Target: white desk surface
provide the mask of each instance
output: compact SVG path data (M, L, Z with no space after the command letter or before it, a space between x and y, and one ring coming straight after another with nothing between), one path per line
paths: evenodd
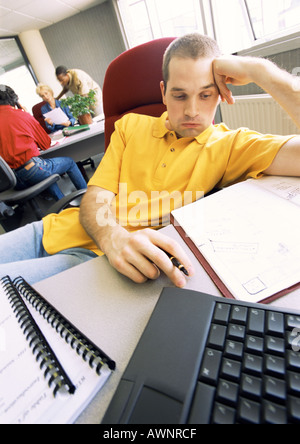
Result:
M95 259L36 284L35 288L52 304L107 354L116 361L117 369L102 389L78 419L77 424L96 424L100 423L116 389L120 379L151 315L163 287L172 285L167 277L163 275L156 281L149 281L142 285L136 284L120 274L110 266L105 256ZM194 256L172 226L163 229L164 233L177 240L190 255L196 272L194 277L190 277L186 288L200 291L220 296L220 293ZM300 289L273 302L272 305L292 309L300 309Z
M94 155L99 154L104 151L104 126L105 122L104 120L96 122L90 125L90 129L85 131L80 132L71 136L65 137L65 139L63 135L55 134L50 137L55 141L56 139L58 143L47 150L40 152L40 156L45 158L51 157L62 156L68 147L75 148L77 144L80 149L82 147L81 157L83 158L79 160L81 160L89 155L89 150L90 148L91 153L90 155ZM92 138L101 139L101 144L97 139L97 143L92 144ZM89 147L86 149L85 147ZM77 160L77 158L73 160Z

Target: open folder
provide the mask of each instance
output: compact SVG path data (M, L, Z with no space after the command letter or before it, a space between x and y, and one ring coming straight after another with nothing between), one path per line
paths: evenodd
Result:
M287 293L300 286L300 178L265 176L257 180L251 179L224 189L212 195L181 208L172 211L172 222L224 296L252 302L269 302Z

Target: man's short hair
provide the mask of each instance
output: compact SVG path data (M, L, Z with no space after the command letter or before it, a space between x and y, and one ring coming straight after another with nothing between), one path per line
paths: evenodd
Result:
M210 57L212 58L220 56L221 54L220 48L215 40L207 36L197 33L192 33L176 39L169 46L165 52L163 60L163 78L166 89L169 78L169 66L170 62L173 57L186 58L191 58L195 60L202 58L206 58Z
M19 99L17 95L14 90L10 87L5 85L0 85L0 105L9 105L14 107L15 106L18 104Z
M62 74L66 75L68 70L67 69L65 66L58 66L56 69L56 76L60 76L58 75Z

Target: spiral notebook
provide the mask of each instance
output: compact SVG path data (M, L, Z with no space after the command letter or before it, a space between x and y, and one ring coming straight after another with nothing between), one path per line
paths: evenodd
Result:
M12 281L8 276L0 279L0 424L27 424L38 423L42 424L73 423L80 414L105 383L115 368L115 362L111 359L63 316L37 292L20 277Z

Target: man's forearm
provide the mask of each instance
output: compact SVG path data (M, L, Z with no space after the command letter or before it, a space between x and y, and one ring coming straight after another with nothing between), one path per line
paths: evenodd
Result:
M175 285L181 287L186 284L186 280L183 274L178 268L174 267L168 256L163 251L167 251L179 260L192 276L193 272L193 268L189 259L178 243L165 235L149 228L130 233L125 228L118 224L111 210L111 202L115 195L110 192L97 187L89 187L87 192L82 201L80 209L80 221L85 230L98 246L103 253L105 253L111 265L121 273L138 283L144 282L148 279L156 279L159 275L162 269Z
M114 194L95 187L89 187L87 192L82 201L80 209L80 222L88 234L94 241L101 250L105 253L107 243L120 228L114 218L110 208L110 204Z
M64 87L62 91L60 93L56 98L58 100L64 95L68 92L68 88L66 88Z
M254 69L252 74L254 82L261 87L277 101L300 128L300 78L292 75L276 66L270 61L265 59L261 59L261 63Z
M245 85L253 82L259 86L276 100L296 123L300 128L300 78L296 77L281 69L269 60L261 58L233 56L222 56L214 60L213 65L215 79L219 89L222 99L227 101L230 105L234 103L234 99L232 96L232 92L228 89L227 84L240 85Z

